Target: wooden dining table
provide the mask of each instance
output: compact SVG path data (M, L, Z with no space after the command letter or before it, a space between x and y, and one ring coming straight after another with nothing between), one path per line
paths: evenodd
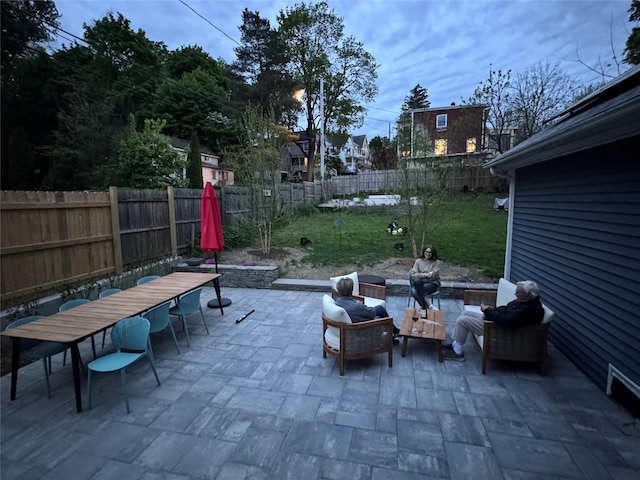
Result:
M11 400L15 400L20 356L20 347L21 339L28 339L66 343L71 351L76 407L78 414L82 411L80 380L80 356L78 343L89 337L112 326L122 319L138 315L159 305L178 298L183 294L214 281L216 293L220 301L220 295L217 280L222 274L212 273L175 272L160 278L87 303L28 323L2 332L2 335L12 338Z

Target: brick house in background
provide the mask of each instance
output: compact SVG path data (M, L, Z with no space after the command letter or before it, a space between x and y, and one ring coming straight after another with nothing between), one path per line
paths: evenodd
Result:
M214 185L218 186L234 184L234 174L233 170L225 169L219 166L219 157L212 152L207 146L201 145L200 149L203 180L203 184L210 182ZM171 147L186 159L189 148L189 141L175 137L170 138ZM186 176L186 172L183 174Z
M486 116L487 106L483 105L465 106L458 106L452 105L448 107L442 107L411 110L411 156L469 154L482 152L485 144L486 122Z

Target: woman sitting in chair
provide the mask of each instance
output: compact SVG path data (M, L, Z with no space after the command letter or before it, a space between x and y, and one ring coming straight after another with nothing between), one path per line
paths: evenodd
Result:
M416 292L416 298L422 309L433 308L429 300L429 295L437 291L440 287L440 275L441 261L438 259L436 249L428 244L423 250L422 257L416 259L412 268L409 272L410 281Z

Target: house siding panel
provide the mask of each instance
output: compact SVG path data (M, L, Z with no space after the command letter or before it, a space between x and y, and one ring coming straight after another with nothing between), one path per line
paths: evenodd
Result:
M640 164L636 153L637 138L626 141L517 170L517 186L515 190L510 279L516 281L530 278L540 283L542 300L557 314L550 331L550 339L601 388L606 386L608 363L612 363L640 386L640 318L637 314L640 297Z

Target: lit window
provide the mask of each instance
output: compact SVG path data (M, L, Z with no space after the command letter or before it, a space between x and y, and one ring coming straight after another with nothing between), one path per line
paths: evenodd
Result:
M447 152L447 140L445 139L439 139L435 140L435 154L438 155L445 155Z
M447 128L447 114L440 114L436 116L436 128L439 129Z
M472 138L468 138L466 142L466 152L468 153L472 153L476 151L476 138L474 137Z

